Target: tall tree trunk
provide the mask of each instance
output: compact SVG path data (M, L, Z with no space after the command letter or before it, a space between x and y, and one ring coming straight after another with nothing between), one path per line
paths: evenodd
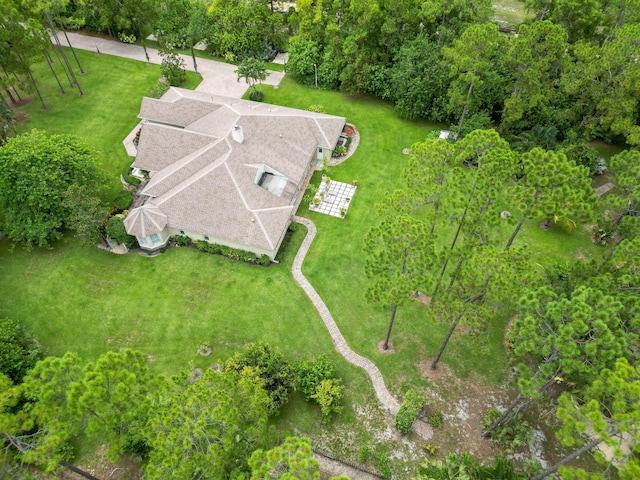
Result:
M53 62L50 56L49 57L47 53L45 50L44 55L47 63L50 68L51 71L59 86L62 95L65 95L66 93L52 65Z
M8 88L4 87L3 88L3 89L10 99L11 101L14 105L17 103L13 96Z
M532 478L532 480L541 480L546 477L556 472L562 466L573 460L583 454L589 451L601 443L601 439L596 439L585 445L564 458L559 462L554 465L538 475Z
M473 184L467 203L464 210L455 235L452 241L450 248L450 253L455 247L458 239L463 225L465 221L469 206L473 197L477 183L477 172L476 177ZM448 263L449 257L447 257L442 268L433 292L431 296L432 297L431 304L434 305L434 301L439 289L447 267Z
M388 345L395 318L396 313L397 309L397 305L393 305L392 310L390 321L387 333L384 344L383 345L383 350L388 350Z
M39 90L36 82L34 77L33 76L30 68L29 67L28 73L33 85L40 100L42 105L42 109L46 111L47 107Z
M448 294L451 290L455 282L457 275L459 272L464 260L464 256L460 256L460 257L457 264L455 269L451 276L449 285L446 292Z
M71 87L72 89L73 87L73 82L66 68L65 68L58 51L59 49L54 45L56 44L52 44L56 55L60 64L61 64L66 77Z
M440 358L444 351L461 318L464 316L464 311L454 319L446 336L433 362L430 369L435 370L440 359Z
M467 97L459 123L456 135L456 139L460 138L460 134L462 127L464 123L465 117L468 110L469 103L470 99L473 89L474 85L472 81L469 87ZM475 75L475 71L474 70L473 75Z
M510 248L510 247L518 234L521 228L526 220L526 217L523 216L519 221L517 225L509 239L505 247L505 250Z
M53 36L59 49L65 64L67 67L73 81L72 88L75 84L78 88L80 97L84 94L81 88L69 61L60 42L54 25L48 12L44 10L44 14L47 19L50 28Z
M64 461L59 461L58 464L77 474L89 480L102 480L97 477L94 476L88 472L84 471L77 467Z
M146 59L148 64L150 64L150 58L147 51L145 41L144 43L144 38L141 42L142 44Z
M63 23L61 22L60 21L60 25L70 49L79 68L80 72L80 74L84 74L86 73L83 69L80 63L73 47L69 39L65 28Z
M511 403L507 409L483 432L483 437L490 437L492 432L497 429L501 425L507 423L510 419L516 416L519 411L531 401L529 397L519 394Z
M196 58L193 45L191 45L190 49L193 62L194 68L195 73L198 74L198 70L196 60Z

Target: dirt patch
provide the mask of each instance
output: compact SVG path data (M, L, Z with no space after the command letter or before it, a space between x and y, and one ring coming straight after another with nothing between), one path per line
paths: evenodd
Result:
M101 445L90 457L86 457L78 466L82 470L86 471L99 478L107 479L126 480L139 480L143 477L140 468L140 462L126 456L121 457L117 462L113 462L108 459L106 455L106 445ZM61 476L61 478L69 480L84 480L84 477L72 472L65 470Z
M553 224L549 221L548 220L544 220L539 223L539 227L544 231L548 231L552 229L553 228Z
M383 340L379 342L378 341L377 347L378 351L383 354L394 354L395 350L392 343L390 342L388 343L388 347L385 351L384 347L383 349L385 341Z
M424 292L416 291L412 296L413 299L424 304L424 305L429 306L431 302L431 296L429 296L423 293Z
M443 458L451 452L461 453L468 451L482 462L490 461L499 454L499 450L488 440L482 436L482 418L489 409L498 405L505 405L508 400L507 392L503 389L490 386L477 379L466 379L462 380L456 377L447 365L439 362L435 371L431 370L432 359L418 364L423 376L429 379L429 385L424 393L426 399L425 418L439 410L443 415L444 422L442 428L434 428L434 436L430 443L437 446L436 456Z

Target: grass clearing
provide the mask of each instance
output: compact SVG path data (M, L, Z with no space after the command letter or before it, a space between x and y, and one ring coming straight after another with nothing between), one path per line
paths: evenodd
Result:
M525 21L532 18L534 16L530 12L526 10L524 2L521 0L495 0L492 2L495 13L493 19L500 25L516 28Z

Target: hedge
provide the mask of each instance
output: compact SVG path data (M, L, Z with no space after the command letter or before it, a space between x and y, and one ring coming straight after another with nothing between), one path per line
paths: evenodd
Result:
M396 429L400 432L404 434L409 432L417 416L424 404L425 400L423 395L413 389L409 389L406 394L403 402L394 420Z

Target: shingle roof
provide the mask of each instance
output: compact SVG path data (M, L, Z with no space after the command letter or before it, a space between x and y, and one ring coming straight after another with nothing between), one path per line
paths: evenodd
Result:
M130 235L134 235L138 237L145 237L162 231L167 224L168 217L155 205L148 203L131 211L124 221L125 228Z
M134 166L155 173L141 193L154 197L142 207L132 210L125 224L129 233L151 231L147 212L160 212L166 216L166 225L268 250L275 250L294 212L295 194L316 154L316 147L334 148L345 122L344 118L173 88L160 100L144 99L139 116L144 119ZM265 167L287 178L281 196L276 195L257 185L256 178ZM231 131L235 124L243 128L244 142L233 141Z

